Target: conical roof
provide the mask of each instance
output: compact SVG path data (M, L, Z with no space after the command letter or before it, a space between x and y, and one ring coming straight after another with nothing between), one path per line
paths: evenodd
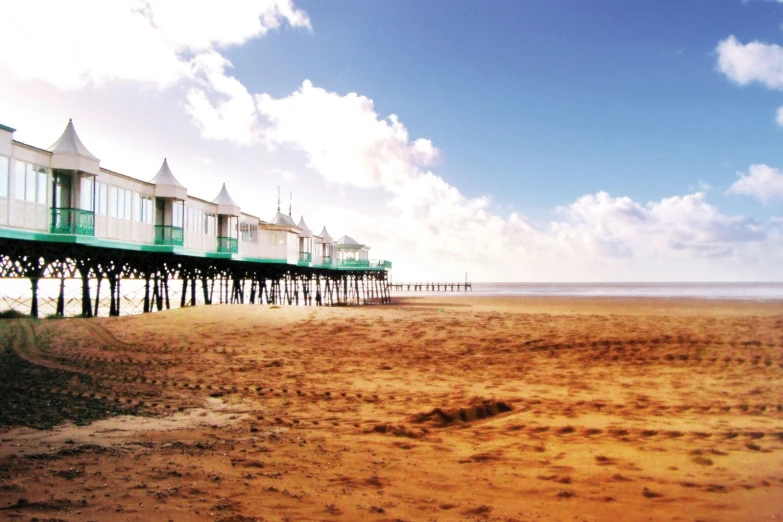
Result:
M303 216L302 216L297 226L301 231L299 235L304 238L310 238L313 236L312 232L306 224L304 220Z
M217 197L213 201L218 207L217 213L220 215L224 215L239 216L241 213L240 207L234 201L230 196L224 183Z
M349 236L345 235L336 241L336 244L348 246L363 246L358 242L354 239Z
M184 200L187 196L187 190L176 178L173 174L169 166L166 157L156 176L151 181L155 186L155 197L162 197L180 199Z
M332 243L333 239L329 234L325 226L324 226L321 232L321 233L317 235L322 239L324 243Z
M50 164L52 168L68 170L74 170L97 175L100 171L99 159L90 152L81 141L76 132L72 120L69 120L68 124L60 137L48 150L52 152L52 157Z
M48 150L55 154L64 154L80 156L93 161L99 161L99 159L90 152L81 141L76 132L72 120L70 119L64 131L60 137Z
M290 216L283 214L278 210L276 214L272 220L270 220L270 224L278 226L289 227L294 228L298 228Z

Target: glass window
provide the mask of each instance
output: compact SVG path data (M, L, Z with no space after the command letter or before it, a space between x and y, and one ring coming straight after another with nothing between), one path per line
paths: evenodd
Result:
M141 197L139 193L133 191L132 196L133 203L132 204L133 214L132 219L139 222L143 221L143 215L142 210Z
M31 164L27 164L26 172L25 193L25 200L31 202L35 202L36 192L36 184L37 170L35 166Z
M112 217L118 217L118 189L112 185L109 189L109 215Z
M82 177L80 184L80 208L83 210L94 210L93 201L93 195L94 197L93 186L94 180L91 178L86 178Z
M15 164L15 198L19 200L24 200L25 190L25 175L26 163L25 163L16 159Z
M132 219L133 210L132 205L132 191L129 190L125 190L125 213L124 218L128 220Z
M98 183L98 213L101 215L107 215L109 206L108 187L107 183Z
M184 227L182 222L183 218L182 211L183 213L183 201L172 201L172 226L177 227Z
M125 215L125 199L124 195L126 190L118 188L117 191L117 218L123 219Z
M0 197L8 198L9 174L10 162L9 158L0 155Z
M37 203L42 204L47 204L47 199L48 177L46 169L42 167L37 167L37 195L36 199Z

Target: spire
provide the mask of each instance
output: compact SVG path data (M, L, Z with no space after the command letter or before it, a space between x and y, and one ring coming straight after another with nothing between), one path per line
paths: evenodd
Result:
M241 213L239 205L237 205L228 193L225 183L223 183L221 190L218 195L212 202L217 205L217 213L220 215L227 215L239 217Z
M187 190L176 178L173 174L169 166L166 157L164 161L155 177L151 181L155 186L155 196L171 198L183 200L187 198Z
M298 222L297 227L301 230L300 237L310 238L313 236L312 232L306 224L304 220L303 215L300 219L299 224Z
M324 226L322 230L318 236L321 237L324 243L332 243L333 239L329 234L325 226Z
M70 118L67 126L60 137L48 150L55 154L63 154L79 156L95 161L99 161L83 144L75 130L72 120Z
M289 197L289 217L291 217L292 213L292 192L290 192Z
M277 202L278 202L277 207L277 211L279 214L280 210L281 199L280 196L280 186L278 186L278 198Z

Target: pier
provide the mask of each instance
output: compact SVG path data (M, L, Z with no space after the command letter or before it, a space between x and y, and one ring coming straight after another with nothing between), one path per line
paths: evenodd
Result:
M346 235L334 240L325 227L316 235L301 217L298 223L293 220L291 202L287 214L281 212L279 190L276 214L268 222L242 211L223 184L216 198L211 201L192 196L175 176L165 158L157 174L149 182L100 167L100 160L89 152L76 133L70 120L60 138L46 150L14 140L14 129L0 124L0 279L27 279L30 287L26 297L0 296L9 307L34 317L41 315L109 316L215 303L236 303L285 305L356 305L389 303L388 274L393 264L388 260L369 260L369 247ZM56 297L40 294L40 283L49 279L60 285ZM76 296L67 296L66 287L78 288Z
M403 291L438 292L443 292L472 291L472 283L467 281L463 282L425 282L389 283L390 290Z

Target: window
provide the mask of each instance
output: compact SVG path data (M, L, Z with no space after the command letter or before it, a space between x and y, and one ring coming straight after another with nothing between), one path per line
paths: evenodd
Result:
M124 220L125 212L125 202L124 193L125 193L124 189L117 188L117 217Z
M42 167L37 167L37 195L36 199L37 203L46 205L47 200L48 176L46 170Z
M257 241L257 232L258 228L252 223L240 223L240 237L243 242L256 243Z
M184 202L180 201L172 201L172 226L181 228L184 226L183 219L183 208Z
M143 218L142 210L141 197L139 193L133 191L132 195L133 203L132 205L133 213L132 219L139 222L142 222Z
M286 240L286 233L282 231L275 231L273 230L268 233L269 244L273 246L277 246L284 245Z
M119 213L118 212L118 189L112 185L109 189L109 215L112 217L118 217Z
M151 197L140 197L140 217L139 221L143 223L149 224L153 223L154 216L153 211L153 201Z
M15 171L14 176L15 186L14 195L15 199L20 200L24 200L25 184L25 170L26 164L18 160L15 163Z
M133 210L132 203L132 197L133 193L129 190L124 190L125 198L125 210L124 219L128 220L132 219Z
M109 207L109 186L105 183L98 182L97 196L96 209L97 214L102 215L107 215Z
M48 177L45 168L26 163L26 162L15 160L15 186L14 195L16 199L21 200L46 204L46 196Z
M7 198L8 196L9 174L10 162L9 158L0 155L0 197L4 197Z
M216 236L217 223L217 219L216 215L212 214L205 214L205 219L204 221L205 225L204 234L212 236Z
M80 185L80 208L83 210L94 210L94 203L93 198L94 194L93 189L94 191L94 180L91 178L82 178Z

